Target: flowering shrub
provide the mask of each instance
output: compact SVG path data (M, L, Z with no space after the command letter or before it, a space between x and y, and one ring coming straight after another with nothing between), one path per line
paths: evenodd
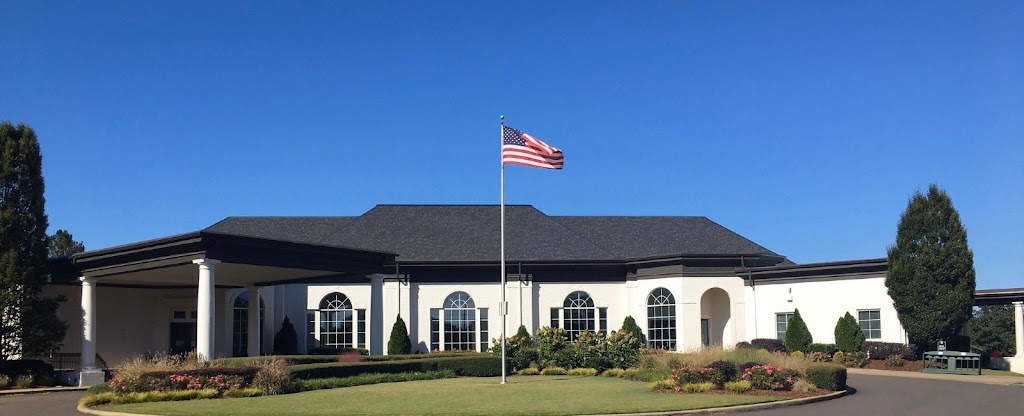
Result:
M749 367L741 374L740 378L751 383L752 388L760 390L790 390L799 373L794 370L774 366L770 364Z
M699 368L689 367L682 367L671 371L670 379L674 381L678 387L679 386L689 384L710 382L712 370L706 367Z
M109 382L109 386L114 393L121 394L151 391L200 390L211 389L221 392L231 389L237 389L249 387L258 369L252 368L223 368L219 369L185 370L181 371L159 371L146 373L136 376L116 376Z

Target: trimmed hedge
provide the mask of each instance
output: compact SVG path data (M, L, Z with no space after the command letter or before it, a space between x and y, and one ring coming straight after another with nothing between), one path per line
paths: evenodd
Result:
M836 345L837 344L816 343L811 343L808 348L808 353L819 352L830 357L839 351Z
M819 388L834 391L846 390L847 386L846 384L847 378L847 369L842 366L834 364L816 364L808 367L805 372L805 379Z
M53 377L55 375L53 366L40 360L2 360L0 363L0 375L6 375L13 383L19 376L26 375L38 376L40 375Z
M413 373L385 374L364 374L357 376L338 378L310 379L296 380L296 386L298 391L306 391L322 389L329 389L373 384L399 382L423 380L430 380L456 377L455 373L450 370L434 371L435 372Z
M501 374L501 358L483 354L462 355L458 357L444 357L374 362L309 364L290 367L288 369L294 379L308 379L342 377L347 377L370 373L379 373L388 374L452 370L458 376L475 376L482 377L497 376Z
M872 341L867 341L862 344L861 351L869 354L871 360L883 360L892 356L899 356L906 360L912 361L916 359L916 352L915 348L899 343L880 342Z
M362 348L344 348L322 347L309 348L308 355L338 355L354 351L358 352L361 355L369 355L369 350Z
M222 358L209 361L213 367L242 367L259 366L278 358L285 360L288 366L312 364L335 363L339 362L339 355L295 355L273 356L247 357ZM366 362L400 361L426 359L446 357L461 357L483 355L479 353L435 353L429 354L385 355L372 356L361 355L361 361Z
M755 349L764 349L770 352L785 352L786 350L783 340L767 338L758 338L750 341L751 346Z

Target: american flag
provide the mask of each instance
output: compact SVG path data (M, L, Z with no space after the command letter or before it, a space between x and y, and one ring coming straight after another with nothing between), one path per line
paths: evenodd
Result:
M502 165L509 164L548 169L562 169L564 161L562 151L549 145L527 134L512 128L503 126Z

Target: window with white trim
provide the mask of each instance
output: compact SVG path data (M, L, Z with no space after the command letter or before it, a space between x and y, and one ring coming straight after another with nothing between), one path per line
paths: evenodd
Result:
M434 308L430 309L431 325L431 351L486 351L489 345L488 336L488 308L477 308L473 299L466 292L458 291L449 295L445 300L441 308Z
M880 310L876 309L871 310L858 310L858 320L862 331L866 339L881 339L880 314Z
M321 347L330 348L365 348L365 309L354 309L350 300L346 295L338 292L332 292L323 297L311 326L316 330L315 342L307 342L307 348L315 344Z
M561 310L561 327L565 329L569 341L575 341L579 334L584 331L597 332L605 329L598 326L597 318L600 310L602 325L607 326L607 308L596 308L595 303L589 294L583 291L574 291L567 296L564 301ZM555 320L555 310L553 310L552 320Z
M233 304L232 337L232 355L235 357L241 357L248 356L248 308L249 302L248 291L244 291L235 297ZM264 306L265 307L262 297L259 298L259 314L260 324L259 324L261 339L263 334Z
M788 326L788 321L793 317L793 312L785 312L783 313L776 313L776 331L777 339L781 340L785 338L786 330Z
M674 296L668 289L662 288L657 288L650 293L647 300L648 324L647 345L651 348L670 350L675 350L676 346L676 308Z

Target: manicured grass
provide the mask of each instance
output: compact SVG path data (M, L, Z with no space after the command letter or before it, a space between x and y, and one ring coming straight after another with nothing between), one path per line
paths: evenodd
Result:
M509 385L499 385L500 378L464 378L382 384L254 398L203 400L184 402L147 403L96 407L101 410L167 415L323 415L353 414L462 415L494 414L509 415L567 415L666 411L728 406L775 401L784 399L774 396L714 395L659 393L647 392L647 384L612 378L577 376L519 376L509 378Z
M1015 373L1010 371L1004 370L986 369L982 369L981 372L982 375L988 375L1007 376L1024 377L1024 374Z

